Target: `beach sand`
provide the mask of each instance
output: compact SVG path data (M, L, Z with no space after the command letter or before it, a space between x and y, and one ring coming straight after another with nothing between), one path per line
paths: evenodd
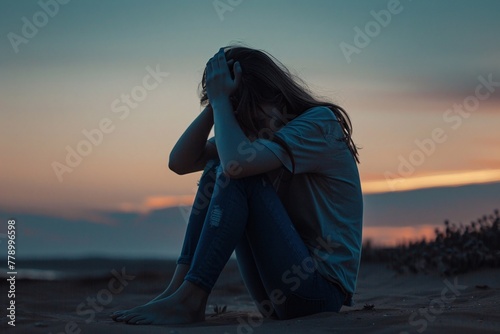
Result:
M340 313L325 313L289 320L276 320L260 318L241 280L235 261L231 260L226 267L209 299L205 322L191 325L173 326L137 326L114 322L108 315L114 311L139 305L147 302L163 290L176 264L172 260L160 269L128 268L117 260L113 267L119 272L123 267L127 275L136 276L132 279L125 279L122 291L111 294L109 284L113 275L96 278L55 280L17 280L16 285L16 327L7 325L5 302L6 288L5 279L2 279L2 332L21 333L167 333L175 334L188 333L402 333L500 333L500 269L485 269L447 278L434 274L398 274L380 263L363 263L360 270L354 307L343 307ZM212 308L216 304L222 306L227 304L227 311L216 316ZM94 300L94 308L89 305Z

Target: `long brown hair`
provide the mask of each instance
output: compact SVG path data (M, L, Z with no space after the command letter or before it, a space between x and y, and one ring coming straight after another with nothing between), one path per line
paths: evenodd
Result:
M346 111L341 107L331 102L318 100L313 95L302 80L294 75L280 62L265 51L236 45L231 45L224 48L227 61L239 62L242 70L242 75L240 83L237 89L230 98L233 108L237 111L236 116L238 123L247 136L257 136L262 127L260 121L263 111L260 106L267 104L273 105L280 110L286 110L287 115L291 115L291 120L311 108L319 106L326 106L335 114L343 131L344 137L337 139L345 142L356 160L359 164L358 150L352 139L352 124ZM206 90L206 71L204 71L201 83L200 100L201 105L205 107L209 102ZM293 157L286 144L277 135L272 139L283 145L290 155L293 163ZM233 67L229 66L231 73L234 79Z

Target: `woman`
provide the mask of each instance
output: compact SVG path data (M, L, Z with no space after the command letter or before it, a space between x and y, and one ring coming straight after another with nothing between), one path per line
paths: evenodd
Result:
M352 128L348 115L340 106L315 99L283 65L262 51L238 46L230 46L219 50L208 62L202 80L201 104L207 106L181 136L170 155L169 168L180 175L203 170L186 233L182 251L171 283L164 292L147 304L125 311L114 312L113 319L131 324L177 324L203 321L208 297L219 275L234 250L241 274L249 292L263 316L284 319L328 311L338 312L343 305L350 305L355 288L360 258L362 223L362 197L357 165L358 153L351 137ZM214 125L216 136L206 140Z

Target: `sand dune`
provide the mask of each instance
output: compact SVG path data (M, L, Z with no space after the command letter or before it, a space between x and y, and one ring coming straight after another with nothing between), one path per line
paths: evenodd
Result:
M362 264L354 307L344 307L339 314L327 313L283 321L260 318L243 285L235 264L232 260L225 269L210 298L205 322L199 324L167 327L161 326L134 326L112 321L108 315L114 311L144 303L161 291L173 268L173 262L162 272L144 272L135 278L119 293L113 296L101 310L92 312L86 301L87 297L100 297L105 301L108 278L58 281L22 280L18 282L18 293L16 299L16 328L7 325L6 316L2 317L1 326L13 333L177 333L236 333L452 333L500 333L500 269L487 269L447 278L436 275L412 274L398 274L381 264ZM227 312L216 316L213 311L214 304L227 305Z

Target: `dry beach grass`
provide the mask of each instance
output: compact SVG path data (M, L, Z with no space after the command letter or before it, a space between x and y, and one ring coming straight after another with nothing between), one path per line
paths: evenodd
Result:
M235 261L231 260L224 270L209 300L205 322L191 325L166 327L158 326L134 326L112 321L109 314L116 310L131 307L148 301L162 290L175 267L175 261L105 260L102 266L109 274L51 280L31 279L21 279L17 281L16 312L16 327L8 326L4 315L0 326L12 333L207 333L443 333L498 333L500 329L500 276L499 257L500 251L499 218L497 210L493 215L483 217L473 224L461 227L447 222L444 231L437 230L435 241L417 242L390 249L375 249L366 247L359 275L354 307L344 307L340 313L322 313L311 316L283 321L260 318L244 286ZM127 278L122 289L110 292L109 281L123 270ZM85 267L89 260L71 261L74 267ZM2 282L2 290L7 286Z

